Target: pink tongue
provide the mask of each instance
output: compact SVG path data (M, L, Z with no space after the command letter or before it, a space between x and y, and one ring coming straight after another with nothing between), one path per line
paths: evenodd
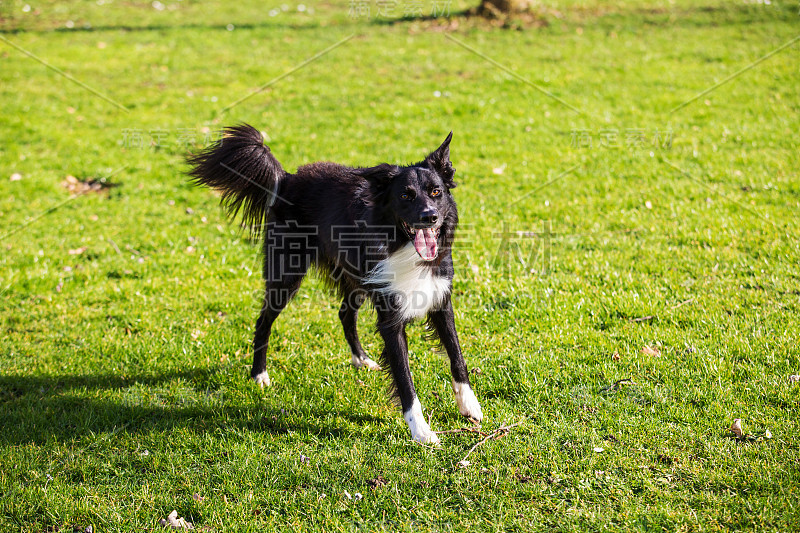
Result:
M424 261L431 261L437 257L437 243L435 233L433 229L425 229L417 230L415 235L414 244L416 250Z

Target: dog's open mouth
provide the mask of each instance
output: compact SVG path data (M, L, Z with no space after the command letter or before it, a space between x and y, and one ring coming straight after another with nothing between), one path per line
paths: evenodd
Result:
M440 232L440 228L425 228L415 229L410 225L403 221L402 226L412 240L413 239L415 249L422 259L426 261L432 261L437 257L438 251L438 239Z

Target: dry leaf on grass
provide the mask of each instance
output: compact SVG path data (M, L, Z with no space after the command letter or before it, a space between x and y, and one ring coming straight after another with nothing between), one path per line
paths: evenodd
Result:
M105 192L109 189L120 185L109 181L105 178L97 179L93 178L89 178L82 180L71 175L67 175L61 185L71 193L76 194L84 194L90 192L98 193Z
M182 517L178 517L177 510L173 510L167 517L166 519L160 519L159 524L163 527L168 527L172 529L181 529L188 530L195 529L192 523L187 521Z
M379 475L377 477L369 480L367 482L371 489L375 490L380 487L385 486L387 483L386 479Z
M734 419L733 423L728 430L733 433L735 437L739 439L743 438L743 433L741 423L741 419Z
M519 483L529 483L534 479L530 476L524 475L518 472L514 475ZM487 469L481 469L482 472Z
M757 434L744 433L742 426L742 419L735 419L727 431L732 435L729 435L737 441L756 442L762 442L766 440L770 440L772 438L772 434L769 429L765 429L763 433Z
M661 353L659 349L655 347L652 347L648 345L646 345L642 350L642 352L646 355L657 357L660 357Z

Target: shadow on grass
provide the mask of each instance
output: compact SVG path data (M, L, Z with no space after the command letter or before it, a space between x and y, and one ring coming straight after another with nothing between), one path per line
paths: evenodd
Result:
M0 28L0 34L12 35L16 34L69 33L86 33L110 31L131 32L158 32L170 30L181 30L185 29L210 31L229 32L227 24L214 24L186 23L184 24L150 24L141 26L122 24L115 24L68 28L64 27L40 29L10 28ZM294 30L317 29L319 25L313 24L279 24L271 22L255 22L234 24L235 29L240 30L274 29L277 27Z
M547 17L535 11L513 13L496 17L481 14L477 8L470 8L465 10L455 11L440 15L432 14L428 15L406 16L395 18L384 18L376 17L370 20L372 24L380 26L389 26L413 24L419 24L423 27L435 31L451 31L468 28L481 28L488 29L495 28L520 30L525 29L534 29L550 26Z
M293 404L284 409L235 391L236 399L222 400L216 391L206 385L217 371L199 370L123 377L109 374L65 375L50 376L0 375L0 406L4 429L0 434L0 443L23 444L103 438L103 435L121 433L150 433L182 428L202 432L239 430L265 432L279 436L290 431L325 438L349 437L351 432L337 423L343 419L358 425L380 422L381 418L334 409L325 406ZM185 391L158 388L181 379L189 386ZM135 391L131 398L125 398L130 391Z
M605 3L583 6L575 6L561 10L541 8L515 13L481 13L477 6L440 15L405 16L396 18L386 18L376 17L370 20L377 25L391 25L419 23L443 30L455 30L462 26L469 28L482 26L512 29L536 29L562 22L604 24L629 24L636 21L644 25L720 26L770 20L795 21L796 11L790 6L776 6L771 10L755 3L712 5L700 5L688 7L655 7L651 6L619 7Z
M769 21L796 21L797 9L790 4L772 6L768 9L756 2L742 4L706 5L670 8L649 6L626 8L617 8L604 4L569 9L562 12L544 9L491 17L480 14L476 7L449 13L395 17L383 17L377 16L368 18L369 24L380 26L406 25L416 23L435 31L450 31L467 28L501 28L517 30L544 28L554 23L569 22L576 24L590 24L613 28L620 25L627 28L636 29L631 23L638 23L642 26L669 25L696 27L737 25ZM118 31L123 32L158 32L191 29L210 31L228 32L228 24L183 23L179 24L149 24L145 25L113 24L68 28L64 27L37 29L13 28L0 28L0 35L29 34ZM294 23L282 24L273 20L263 21L232 23L237 30L250 30L282 28L296 30L318 30L321 26L315 19L305 23ZM357 26L362 18L353 17L350 25Z

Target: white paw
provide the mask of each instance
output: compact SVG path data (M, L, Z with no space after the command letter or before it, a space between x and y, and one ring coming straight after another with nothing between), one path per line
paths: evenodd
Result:
M254 381L262 387L269 386L271 385L271 381L268 374L266 370L251 379L255 380Z
M437 435L431 429L429 425L423 416L421 405L418 399L415 399L410 409L404 413L404 417L409 427L413 440L425 444L431 444L438 445L440 441Z
M356 368L365 368L371 371L378 371L382 370L379 364L373 360L367 357L362 359L356 356L357 355L352 355L351 361L352 365Z
M479 403L470 385L466 383L459 383L453 382L452 384L457 404L460 414L479 422L483 419L482 411Z

